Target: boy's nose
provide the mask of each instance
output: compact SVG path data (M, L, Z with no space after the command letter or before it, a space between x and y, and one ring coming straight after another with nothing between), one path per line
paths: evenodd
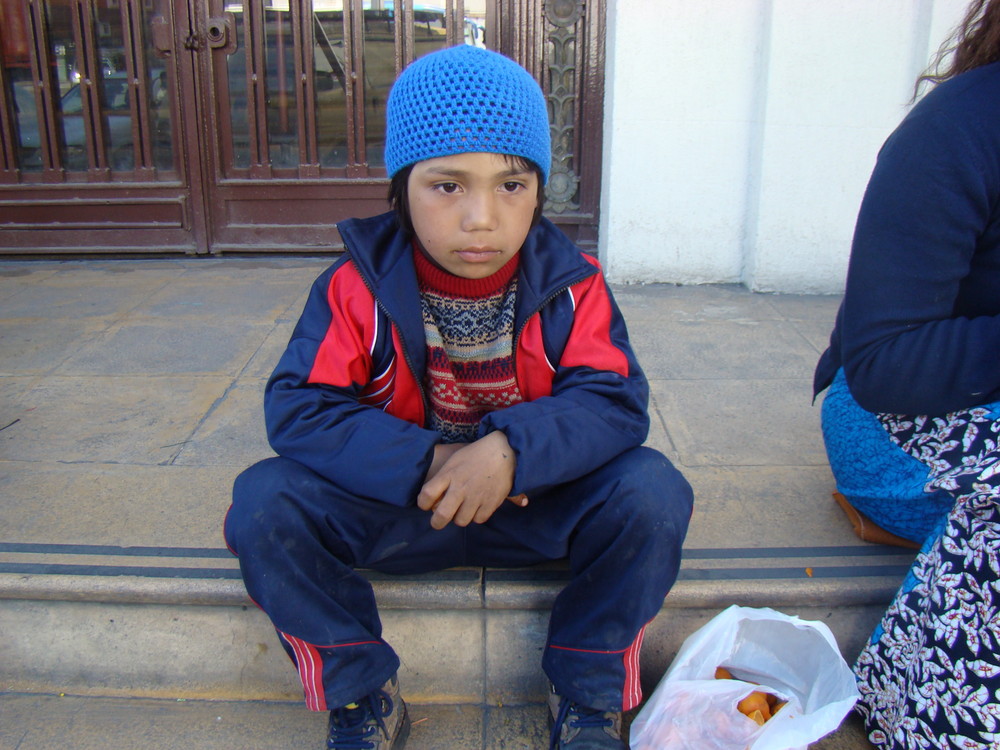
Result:
M471 194L467 202L463 224L463 228L467 231L474 231L491 230L497 228L497 215L495 201L492 195L484 194Z

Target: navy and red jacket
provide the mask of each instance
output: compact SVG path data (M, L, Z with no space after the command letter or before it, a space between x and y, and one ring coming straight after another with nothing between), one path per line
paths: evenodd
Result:
M412 241L399 227L394 212L367 219L352 219L337 225L348 252L317 279L288 345L265 389L265 418L271 447L280 455L299 461L353 494L398 505L413 504L429 469L440 434L428 428L428 404L424 388L426 348ZM513 342L516 377L524 402L487 414L480 426L480 436L502 429L518 458L512 494L534 495L585 475L626 450L644 443L648 430L648 384L629 344L625 323L595 259L583 253L552 223L544 219L530 231L520 252Z

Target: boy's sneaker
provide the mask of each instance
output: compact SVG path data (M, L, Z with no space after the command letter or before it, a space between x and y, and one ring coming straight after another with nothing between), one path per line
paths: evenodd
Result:
M404 746L410 730L410 722L406 706L399 693L398 679L395 675L379 689L354 703L330 711L327 750L401 750Z
M621 737L622 714L619 712L603 711L582 706L558 695L553 686L548 699L551 727L550 750L560 750L565 747L571 750L627 750L627 746Z

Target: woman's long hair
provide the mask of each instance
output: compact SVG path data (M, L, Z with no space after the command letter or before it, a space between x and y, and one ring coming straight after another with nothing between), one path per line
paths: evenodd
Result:
M940 47L929 68L917 79L914 94L918 95L922 84L927 83L935 85L972 69L1000 60L1000 0L973 0L967 10L963 20Z

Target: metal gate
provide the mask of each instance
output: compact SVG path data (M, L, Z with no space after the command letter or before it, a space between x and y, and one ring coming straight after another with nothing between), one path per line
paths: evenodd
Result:
M340 249L334 224L345 217L385 211L386 178L382 160L385 100L391 84L407 62L437 48L464 43L494 48L522 62L539 80L548 94L553 121L554 155L547 213L584 246L596 244L603 67L603 4L569 0L439 0L438 5L388 0L0 0L0 254L310 252Z

